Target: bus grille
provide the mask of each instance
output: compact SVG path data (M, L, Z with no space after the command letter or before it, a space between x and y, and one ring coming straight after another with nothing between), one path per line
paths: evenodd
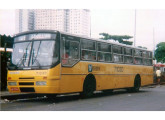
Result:
M21 77L18 79L34 79L34 77Z
M20 88L20 91L23 92L35 92L34 88L32 88L28 87L30 88Z
M34 85L34 82L19 82L19 85Z

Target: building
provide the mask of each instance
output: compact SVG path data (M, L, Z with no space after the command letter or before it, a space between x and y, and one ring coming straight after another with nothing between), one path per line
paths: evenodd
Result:
M77 9L71 9L70 11L69 9L68 16L68 32L71 33L76 34L80 34L86 36L90 36L90 29L91 25L90 20L90 11L85 9L79 9L81 10Z
M34 30L34 11L33 10L25 9L19 9L17 10L16 11L16 19L15 20L16 24L15 22L16 26L15 29L16 33L22 32L25 31Z
M16 25L16 29L17 33L19 32L33 30L46 29L57 30L75 34L86 36L90 37L90 23L90 11L86 9L36 9L34 10L17 10L16 15L17 21L16 19L17 24Z

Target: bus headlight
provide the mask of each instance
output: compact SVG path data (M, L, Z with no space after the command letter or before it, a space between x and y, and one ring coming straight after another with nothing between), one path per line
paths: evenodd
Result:
M17 82L8 82L8 85L11 86L17 86Z
M38 81L37 80L36 85L46 85L46 81Z

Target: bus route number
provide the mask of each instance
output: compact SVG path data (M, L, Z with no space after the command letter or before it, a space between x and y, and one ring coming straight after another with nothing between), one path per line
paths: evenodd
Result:
M123 72L124 70L124 68L122 67L115 67L115 71L118 72Z

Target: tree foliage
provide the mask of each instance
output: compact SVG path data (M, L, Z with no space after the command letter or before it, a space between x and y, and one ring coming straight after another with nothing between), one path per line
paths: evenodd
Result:
M158 62L165 63L165 42L160 42L162 43L157 44L157 49L155 51L155 58L157 61Z
M0 35L0 47L5 47L5 42L6 44L7 49L8 48L12 48L13 46L13 40L14 42L13 37L4 35Z
M138 46L138 48L147 49L146 47Z
M133 38L132 36L124 35L121 36L117 35L110 35L107 33L102 33L98 34L103 36L103 37L99 39L108 40L114 40L119 42L120 43L128 45L132 45L134 43L132 41L128 41L128 39Z

